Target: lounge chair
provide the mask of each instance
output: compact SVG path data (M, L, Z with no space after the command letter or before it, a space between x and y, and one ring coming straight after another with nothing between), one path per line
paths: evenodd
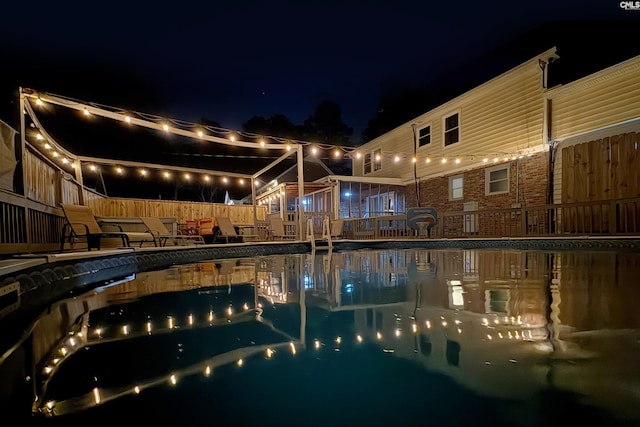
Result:
M287 234L285 226L283 220L278 216L270 216L268 220L269 220L269 235L270 239L275 240L295 240L296 237L295 234Z
M126 247L130 247L132 242L140 242L140 247L146 242L155 243L155 240L151 234L146 232L128 232L123 231L121 226L115 225L118 231L108 231L102 230L95 217L90 207L81 205L60 204L65 217L66 222L63 227L61 239L61 245L60 250L64 252L64 245L67 240L71 245L76 239L85 238L87 242L87 246L89 251L94 248L100 250L102 238L116 238L121 239L122 246Z
M221 242L230 243L239 243L243 242L243 237L240 235L238 233L228 217L216 217L217 225L214 240L215 243Z
M140 217L148 232L152 234L155 240L156 246L164 247L169 240L173 241L176 244L186 245L189 242L196 244L205 242L201 235L185 235L180 233L174 234L170 232L162 221L157 217Z

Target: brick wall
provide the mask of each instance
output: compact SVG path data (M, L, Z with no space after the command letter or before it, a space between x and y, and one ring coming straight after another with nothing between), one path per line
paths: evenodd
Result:
M491 163L486 166L458 173L451 174L450 176L463 175L464 185L462 200L449 201L449 176L443 176L421 181L419 186L420 198L420 206L430 206L435 208L440 212L462 211L464 202L474 201L478 202L478 210L485 210L510 208L519 202L522 207L543 205L547 203L548 185L548 153L544 152L509 162L510 168L509 176L510 182L508 193L495 195L485 195L485 169L495 166ZM416 191L414 183L406 186L406 197L407 207L416 207Z

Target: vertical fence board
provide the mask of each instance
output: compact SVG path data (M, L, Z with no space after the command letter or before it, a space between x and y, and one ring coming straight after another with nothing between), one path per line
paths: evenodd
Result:
M575 201L574 196L574 179L575 175L574 172L574 146L563 148L562 161L562 203L572 203Z
M621 193L620 188L620 173L619 169L620 165L620 141L621 139L619 135L610 137L610 172L611 193L610 198L618 198Z
M640 196L639 171L638 162L640 159L638 152L640 142L638 136L640 134L633 132L625 134L625 141L626 155L625 159L627 164L626 168L628 171L627 175L626 188L627 192L625 196L631 198Z

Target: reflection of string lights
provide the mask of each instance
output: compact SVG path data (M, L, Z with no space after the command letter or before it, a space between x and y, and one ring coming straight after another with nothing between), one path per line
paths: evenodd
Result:
M499 325L507 330L489 333L485 335L487 341L494 341L496 337L502 340L527 340L531 341L535 338L531 329L520 330L513 327L530 327L527 323L523 322L520 316L497 316L492 320L487 317L481 319L480 324L489 330L496 329L495 320L500 320ZM83 334L79 332L75 334L71 333L67 338L61 341L57 350L52 354L61 354L63 358L68 356L78 349L83 347L87 344ZM198 365L198 369L194 367L169 374L165 379L170 385L177 385L178 379L198 372L206 377L211 377L213 370L211 363L207 361ZM95 387L90 392L91 400L94 405L102 404L111 399L118 397L124 393L116 394L108 390ZM298 351L294 342L286 342L275 346L263 347L263 355L265 359L273 359L277 354L276 347L281 346L289 349L290 354L296 355ZM60 403L53 400L47 400L42 407L42 413L53 415L56 405ZM445 316L439 316L442 325L455 324L458 333L462 333L461 326L463 322L459 319L446 320ZM138 384L129 389L129 393L140 394L143 389L160 382L160 380L155 380L143 386ZM56 357L42 370L49 375L60 362L60 358ZM119 328L123 336L131 339L132 331L128 324ZM319 338L314 338L312 347L317 351L326 349ZM415 318L411 317L409 319L411 330L415 333L420 332ZM177 325L173 316L168 316L167 329L176 329ZM197 317L194 313L188 313L186 322L195 326ZM246 363L246 357L240 357L234 361L238 367L243 367ZM359 345L365 341L362 334L355 334L354 341ZM381 346L381 351L388 353L395 353L397 349ZM341 344L344 340L344 336L338 335L332 340L337 344ZM394 337L401 338L401 326L394 329ZM375 338L379 341L383 339L382 331L376 331ZM151 330L151 322L147 321L144 329L148 334ZM432 325L431 320L427 319L423 322L428 330ZM213 312L211 309L206 317L208 322L212 318ZM510 359L510 363L517 363L516 359ZM491 361L485 361L485 365L491 365ZM396 316L396 321L400 321L402 317ZM105 331L100 327L95 330ZM241 307L246 308L246 302Z
M234 363L238 367L244 367L247 359L243 357L230 361L216 362L222 355L217 355L201 363L182 369L178 372L172 372L167 375L157 377L149 380L143 384L136 384L132 387L120 388L101 388L96 386L83 396L79 396L73 397L74 404L72 408L77 409L78 405L87 406L96 406L129 394L139 395L144 390L163 383L167 383L172 386L176 386L180 380L190 376L202 375L207 378L211 377L213 373L213 369L212 365L220 366L225 364ZM39 410L42 414L47 416L62 415L69 405L63 405L64 401L58 401L54 399L43 399ZM297 348L294 342L285 342L264 348L264 359L273 359L277 352L276 348L282 347L289 348L290 353L295 356L297 353ZM248 356L255 357L263 346L256 346L256 348L243 350Z

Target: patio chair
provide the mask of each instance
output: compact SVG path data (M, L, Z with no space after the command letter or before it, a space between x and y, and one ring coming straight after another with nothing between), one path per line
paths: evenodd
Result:
M295 234L287 234L285 226L283 220L278 216L269 216L269 237L274 240L293 240L296 238Z
M140 242L140 247L146 242L150 242L155 244L155 240L151 234L146 232L128 232L123 231L121 226L115 225L118 231L104 231L98 223L90 207L81 205L60 204L65 217L66 223L63 225L60 249L63 253L65 241L72 243L77 239L81 238L85 238L87 242L87 246L89 251L94 248L100 250L102 238L116 238L121 239L122 246L126 247L130 247L132 242Z
M215 234L214 239L214 243L220 242L233 243L243 243L243 237L239 235L236 229L228 217L222 217L218 216L220 217L216 217L217 225Z
M214 222L213 218L202 218L198 220L198 228L197 226L198 235L200 235L206 243L213 243L215 235L214 232Z
M178 232L178 234L174 234L170 232L162 221L157 217L140 217L148 232L152 234L155 240L156 246L164 247L169 240L173 241L176 244L186 245L189 242L196 244L200 243L205 244L201 235L185 235Z

